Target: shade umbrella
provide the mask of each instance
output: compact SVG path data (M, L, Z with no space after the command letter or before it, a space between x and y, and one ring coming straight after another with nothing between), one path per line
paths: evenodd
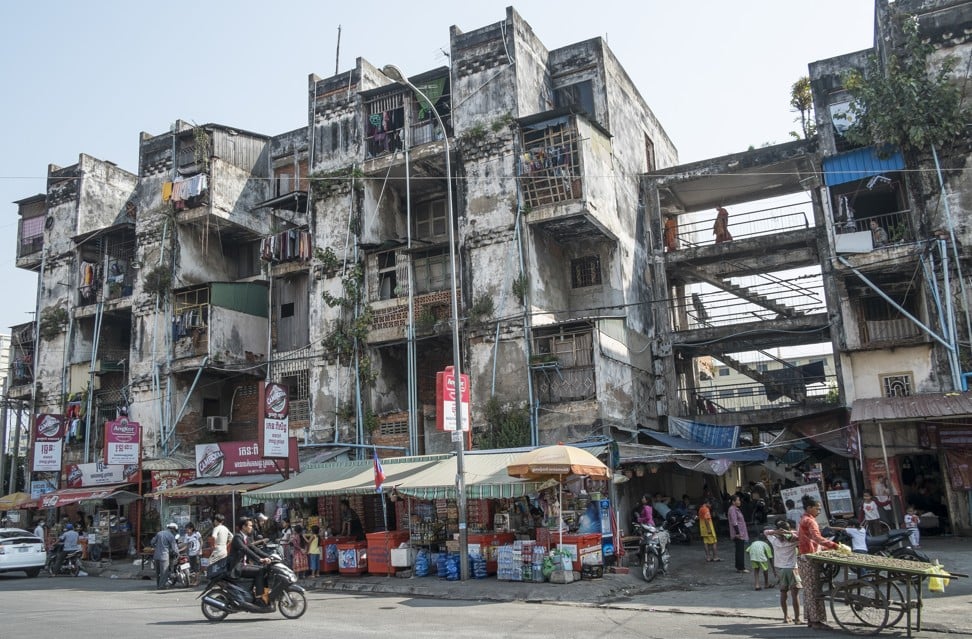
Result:
M510 476L535 480L556 479L558 486L558 501L562 504L562 486L564 477L573 476L586 476L607 479L611 477L611 471L607 466L588 451L572 446L560 444L552 446L541 447L525 453L514 459L507 467L507 471ZM558 524L561 546L563 543L563 526Z
M7 510L13 510L18 509L32 502L31 495L23 492L15 492L10 494L0 497L0 511Z

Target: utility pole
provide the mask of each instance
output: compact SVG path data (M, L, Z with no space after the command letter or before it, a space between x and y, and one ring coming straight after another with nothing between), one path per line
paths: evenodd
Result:
M9 493L16 492L16 472L18 464L19 454L20 438L22 423L22 404L18 400L17 405L16 429L14 437L14 447L9 474Z
M8 412L9 408L8 391L8 380L6 377L4 380L2 407L2 414L0 414L0 436L2 436L2 440L0 440L0 493L8 494L14 492L13 490L3 491L3 483L2 479L5 474L5 466L9 439L8 430Z

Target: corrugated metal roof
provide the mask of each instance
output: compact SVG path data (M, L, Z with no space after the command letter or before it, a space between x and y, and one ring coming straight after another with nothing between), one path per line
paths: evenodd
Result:
M921 394L899 397L857 399L853 402L851 410L851 423L861 422L914 421L930 418L947 418L972 417L972 393L949 392L951 393Z
M898 171L904 168L904 160L900 151L896 151L886 158L879 157L875 148L871 146L823 159L823 167L826 186L833 186L846 183L886 172Z

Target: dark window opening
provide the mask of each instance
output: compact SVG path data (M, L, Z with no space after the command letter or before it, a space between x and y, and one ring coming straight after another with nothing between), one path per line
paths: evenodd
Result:
M656 167L655 150L654 143L648 135L645 135L646 160L647 172L651 173L655 171Z
M599 257L595 255L575 259L571 261L571 274L572 288L578 288L599 285L602 283Z
M280 317L282 318L293 317L295 312L295 306L293 302L280 305Z
M570 108L573 110L583 112L593 119L595 118L595 112L592 82L587 80L564 87L555 90L555 103L558 108Z

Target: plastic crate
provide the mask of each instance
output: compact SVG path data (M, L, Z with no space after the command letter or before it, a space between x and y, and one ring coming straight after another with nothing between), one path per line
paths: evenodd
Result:
M391 561L391 549L397 548L403 543L408 542L410 534L407 530L401 531L386 531L366 534L367 542L368 572L372 574L384 574L391 575L395 573L395 569Z

